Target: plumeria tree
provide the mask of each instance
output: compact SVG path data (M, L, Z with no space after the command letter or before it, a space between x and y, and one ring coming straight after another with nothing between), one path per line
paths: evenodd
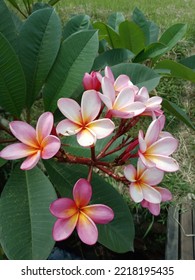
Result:
M148 210L153 215L160 215L160 204L172 199L171 191L160 185L166 172L175 172L180 168L172 155L178 147L178 140L164 129L166 120L163 107L163 100L154 90L160 81L160 75L153 69L141 64L113 62L112 67L100 63L107 55L99 53L101 48L96 27L89 29L89 17L74 17L62 27L62 23L56 11L49 5L35 5L27 11L30 15L24 14L25 19L19 18L0 0L0 43L1 47L0 62L1 84L0 82L1 98L0 103L2 112L0 122L1 135L0 142L0 164L7 174L2 189L0 201L0 244L8 259L47 259L55 243L73 237L90 246L99 243L117 253L122 253L133 250L134 234L134 225L132 216L126 200L116 188L108 182L107 177L120 184L133 202ZM187 116L174 106L175 113L187 124L192 126ZM145 57L147 53L145 49L136 58ZM102 32L102 24L100 24L98 33ZM134 29L136 24L130 24ZM125 50L119 48L116 52Z

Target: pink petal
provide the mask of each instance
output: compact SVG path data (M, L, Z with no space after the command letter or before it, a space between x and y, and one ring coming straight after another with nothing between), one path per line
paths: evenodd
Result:
M8 160L12 160L19 159L25 157L26 157L35 153L36 151L37 150L32 147L28 146L22 143L17 143L9 145L2 150L0 152L0 157Z
M113 84L108 78L104 77L102 80L102 89L103 95L104 95L110 99L112 104L114 103L115 99L115 90Z
M94 222L86 215L82 212L81 212L79 216L79 217L77 225L77 230L79 237L84 243L89 245L93 245L97 242L98 236L98 231L96 226Z
M136 182L137 180L136 175L137 177L137 173L135 167L132 165L128 165L126 166L125 166L124 170L124 174L127 179L131 182Z
M51 158L59 151L61 144L59 138L55 136L51 135L49 135L49 136L45 138L42 142L42 149L41 156L43 159L47 159Z
M144 138L143 132L144 131L140 130L138 135L139 145L140 150L143 154L146 150L147 148L147 146L146 142Z
M133 112L129 112L116 110L110 110L110 113L111 111L113 117L116 117L124 119L128 119L134 117L134 113Z
M114 103L113 109L118 110L122 110L124 108L125 112L126 111L125 109L127 106L128 105L132 103L133 101L134 103L134 92L131 88L127 87L129 88L124 88L124 89L120 91Z
M130 79L127 75L121 74L123 75L117 76L119 77L115 80L114 85L115 90L119 92L123 89L127 87L132 87L133 89L133 85L134 86L130 80Z
M172 137L166 137L159 139L159 140L151 145L147 150L147 154L154 154L169 156L171 154L177 149L178 145L178 140Z
M59 198L51 203L50 207L50 211L52 214L53 215L58 218L65 219L69 218L74 215L78 212L78 208L77 208L75 203L72 199L68 198Z
M36 139L36 132L34 128L30 125L22 121L14 121L10 123L10 129L13 135L19 140L23 143L29 146L35 147L35 148L39 147L38 143Z
M57 128L56 126L56 130L57 134L67 136L74 135L78 133L82 128L82 126L67 119L65 119L58 123Z
M87 126L93 133L95 135L97 139L101 139L106 137L112 133L115 128L115 124L109 119L103 118L105 119L99 119L92 122L87 125L89 126Z
M160 131L162 131L164 127L165 123L165 119L166 120L164 115L161 115L158 119L160 127Z
M157 191L159 191L161 195L162 199L163 202L172 200L172 195L170 191L168 189L160 187L155 187Z
M105 77L106 77L111 80L112 83L114 84L115 79L113 74L110 68L111 67L106 66L105 69Z
M40 160L41 156L41 152L40 150L38 151L32 155L28 156L27 159L26 158L20 167L23 170L29 170L35 167L39 160Z
M148 91L146 87L142 87L137 94L137 96L141 97L143 101L144 99L146 102L149 98L149 96Z
M84 129L83 129L79 132L78 132L77 136L77 140L80 145L84 147L89 147L93 145L95 145L96 141L96 137L95 134L93 134L92 130L90 130L86 128Z
M154 186L160 183L162 180L164 176L164 172L163 171L156 168L150 168L145 170L140 178L140 180L147 184L151 186Z
M73 190L73 197L76 204L78 208L80 208L86 206L90 201L92 194L92 188L89 182L85 179L81 178L75 184Z
M141 202L142 207L147 208L148 208L148 209L154 216L158 216L160 213L160 204L158 203L159 204L150 203L144 200Z
M147 108L154 108L159 109L161 108L162 98L158 96L154 96L150 98L149 98L145 104L146 104Z
M139 157L142 162L147 168L151 168L156 167L156 164L152 161L151 157L147 156L144 154L142 154L139 150L138 153Z
M108 109L112 109L113 104L112 103L111 99L107 96L104 95L100 93L98 93L100 98L104 104L105 104Z
M133 200L133 201L137 203L142 201L144 197L143 194L142 189L139 183L131 183L129 187L129 189L130 195Z
M148 158L151 162L155 164L156 168L157 168L164 171L169 172L174 172L178 170L179 168L179 166L176 160L172 158L167 156L156 155L152 155L149 157L148 155Z
M140 158L138 158L137 165L137 176L140 178L142 174L143 174L146 169L146 167L143 163Z
M157 118L156 120L152 121L152 122L149 126L145 135L145 140L147 144L147 148L148 147L154 143L155 142L156 142L159 136L160 130L160 126Z
M146 184L143 183L141 184L140 185L142 189L144 199L151 203L160 203L162 199L161 196L161 194L154 188Z
M73 122L77 124L82 125L81 109L79 105L75 100L68 98L60 98L58 101L58 107L60 111L61 111L64 116Z
M113 220L114 216L114 214L113 210L109 207L105 205L101 204L95 204L87 206L86 206L82 208L82 212L84 213L91 219L96 223L99 224L106 224Z
M59 241L67 239L72 233L76 226L78 219L78 213L76 216L76 214L67 219L59 219L55 222L52 233L53 237L53 238L55 241Z
M101 101L98 94L95 90L89 90L84 92L82 97L81 104L81 111L83 123L86 124L92 121L96 118L100 111L101 107Z
M53 127L53 123L54 121L52 113L48 112L44 112L39 118L36 127L36 136L39 143L40 144L41 144L42 140L49 135L50 135L51 131Z
M146 108L144 104L140 102L136 102L138 101L131 103L132 104L127 104L127 105L124 109L123 107L123 111L128 112L133 114L133 116L136 116L141 114Z

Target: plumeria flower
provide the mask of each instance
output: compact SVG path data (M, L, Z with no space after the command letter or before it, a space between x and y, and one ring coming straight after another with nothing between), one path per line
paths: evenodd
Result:
M21 168L23 170L28 170L33 168L37 164L40 159L48 159L53 157L57 153L60 148L61 144L59 138L55 136L50 134L52 130L54 121L52 113L48 112L44 112L39 118L36 126L36 130L30 125L22 121L13 121L9 124L12 134L21 142L19 143L12 144L3 149L0 153L0 157L9 160L13 160L22 158L27 157L27 159L22 163Z
M143 200L141 203L142 207L147 208L154 216L158 216L160 213L160 203L153 203L146 201L148 200ZM160 193L162 200L162 202L170 201L172 199L172 195L171 193L168 189L160 187L155 187L156 190Z
M161 131L164 120L164 116L160 116L159 118L152 121L146 132L145 137L142 130L140 130L138 138L139 142L139 149L138 154L145 166L150 168L155 167L161 170L169 172L176 172L179 168L177 161L169 156L178 148L178 141L172 135L168 133L164 133Z
M54 225L53 230L53 236L54 240L59 241L67 239L71 235L75 228L76 228L79 237L85 244L92 245L96 243L98 238L98 232L96 224L106 224L112 221L114 217L114 213L112 209L106 205L100 204L88 205L91 199L92 193L92 188L89 182L85 179L80 178L75 184L73 190L73 199L67 198L60 198L54 201L50 206L50 210L53 215L58 218Z
M58 124L56 129L58 134L65 135L63 136L77 135L77 140L80 145L86 147L90 146L95 145L97 139L101 139L106 137L112 133L115 127L114 123L110 119L104 118L95 120L99 113L101 108L101 101L96 91L94 90L84 91L81 102L81 106L73 99L66 98L62 98L58 100L58 107L62 113L67 119L63 120Z
M156 96L150 97L148 91L146 87L142 87L137 93L135 97L135 101L139 101L143 103L146 107L143 113L141 114L144 115L153 116L153 113L155 116L159 116L163 114L163 112L161 109L162 98L158 96Z
M93 89L94 90L99 91L101 87L101 83L98 78L99 77L101 77L101 74L99 72L93 71L89 74L90 73L85 73L83 80L83 86L85 90L89 90Z
M102 90L103 94L99 92L99 95L101 99L108 109L108 114L106 115L110 115L114 117L125 118L131 118L140 114L144 111L146 107L145 106L142 102L135 101L135 95L134 90L130 87L125 87L119 92L117 96L116 97L115 90L115 89L111 81L107 77L103 77L105 78L102 78Z
M130 181L129 189L131 198L137 203L142 201L145 200L151 203L159 204L161 202L162 198L160 192L157 191L154 187L162 181L164 174L164 172L155 168L146 168L139 158L138 160L137 165L137 171L136 168L132 165L127 165L124 169L124 174L128 181Z
M111 67L106 66L105 69L105 77L107 77L109 79L113 86L115 91L116 95L122 90L127 87L130 87L133 91L136 94L139 89L138 87L133 84L128 76L123 74L118 76L116 80L115 79L113 74L110 68ZM102 81L102 78L98 76L99 80Z

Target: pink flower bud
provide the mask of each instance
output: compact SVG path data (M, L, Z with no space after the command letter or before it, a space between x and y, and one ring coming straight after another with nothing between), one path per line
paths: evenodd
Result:
M93 71L89 74L90 73L85 73L83 80L83 86L85 90L93 90L91 89L98 91L100 90L101 86L101 84L98 78L98 75L102 75L98 72Z

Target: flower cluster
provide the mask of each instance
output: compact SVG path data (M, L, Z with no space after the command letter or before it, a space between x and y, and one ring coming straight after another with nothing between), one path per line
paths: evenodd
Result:
M154 215L160 214L160 202L171 200L172 196L170 191L157 185L162 182L165 172L176 172L179 168L178 163L170 156L178 148L178 141L169 133L163 130L165 123L165 117L161 108L162 98L157 96L150 97L146 87L139 88L133 84L129 77L125 75L121 75L115 79L110 68L106 66L103 77L99 72L85 73L83 80L84 91L80 104L70 98L60 98L57 104L59 109L65 118L57 124L53 134L54 122L52 113L48 112L43 113L39 118L35 129L27 123L20 121L14 121L10 123L10 131L20 142L9 145L0 152L0 157L11 160L27 157L21 165L21 169L28 170L34 167L40 159L48 159L55 156L57 160L72 163L84 164L90 166L87 180L82 178L76 182L73 191L73 199L67 198L59 198L51 204L50 211L57 219L53 229L53 236L55 240L67 239L76 227L80 240L90 245L94 244L98 238L96 223L104 224L113 220L114 214L111 208L102 204L89 205L92 196L91 177L93 166L129 186L129 192L133 201L148 209ZM91 149L91 158L77 157L67 153L61 146L59 137L75 135L78 143L82 147ZM130 130L143 116L147 116L152 120L146 132L140 130L138 136L132 140ZM96 140L105 138L112 134L112 138L108 141L99 154L95 155ZM121 177L114 173L114 167L124 165L124 176ZM120 151L113 162L103 161L104 157L113 153ZM123 141L115 148L111 149L112 144L123 135ZM137 157L137 166L131 165L131 157Z

